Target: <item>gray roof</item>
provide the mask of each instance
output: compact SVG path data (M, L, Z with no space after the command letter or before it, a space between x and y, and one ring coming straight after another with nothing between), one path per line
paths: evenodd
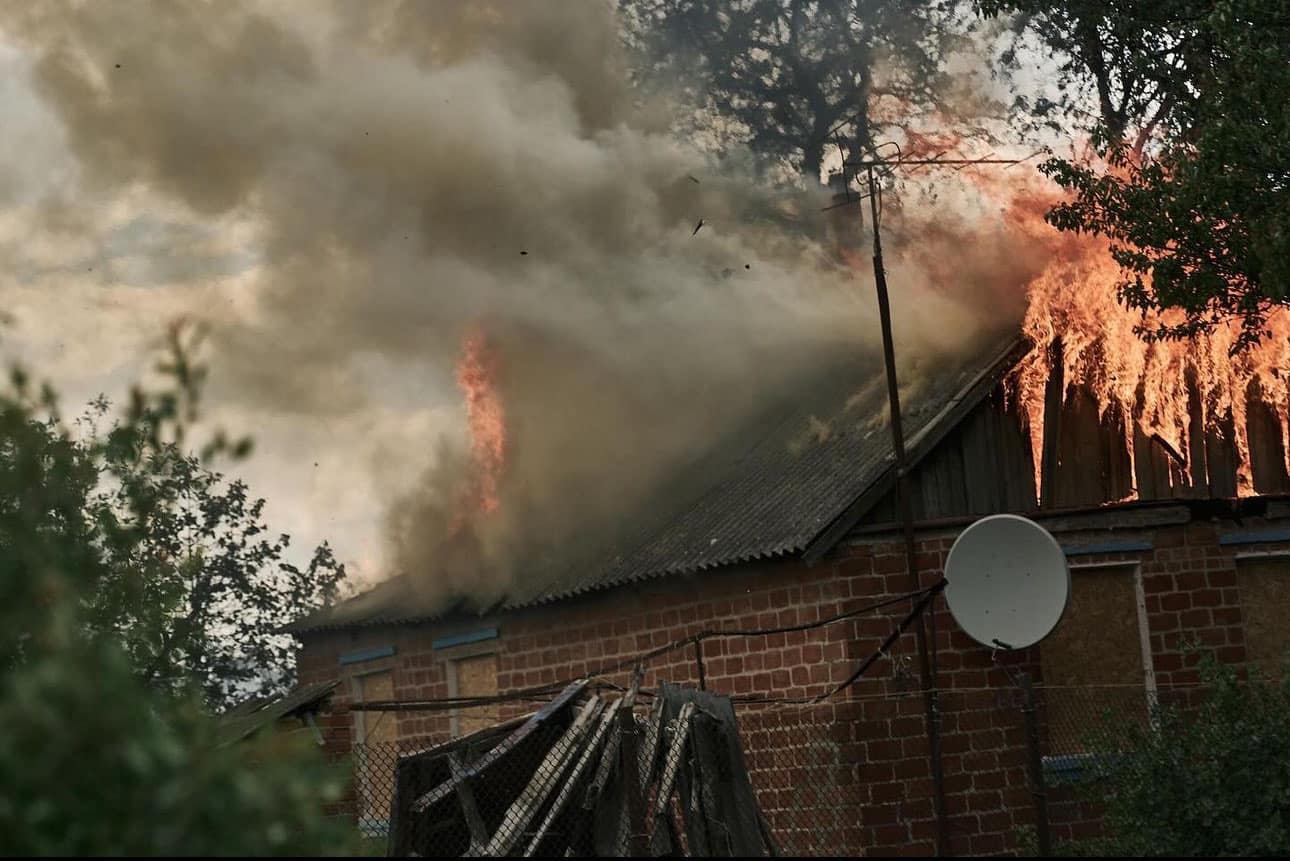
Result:
M237 705L220 715L218 733L221 744L229 744L245 739L264 727L286 717L318 709L340 683L336 681L324 681L300 687L282 696L275 698L254 698Z
M610 545L584 554L580 561L534 565L495 609L532 606L622 584L767 558L820 554L835 543L892 486L894 454L888 425L885 377L872 363L855 362L834 367L813 385L794 392L792 401L772 408L680 470L677 478L633 519L634 528L612 539ZM1021 353L1021 341L1012 339L953 369L926 372L902 399L902 414L911 464L926 454L991 388ZM430 620L464 608L459 604L447 604L430 613L408 611L417 605L404 578L394 578L366 593L291 626L294 631Z

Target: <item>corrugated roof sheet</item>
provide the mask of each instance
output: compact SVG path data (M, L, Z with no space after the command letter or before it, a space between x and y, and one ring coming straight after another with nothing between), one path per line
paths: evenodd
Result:
M325 681L300 687L279 698L256 698L240 704L220 716L219 735L221 744L229 744L245 739L262 728L290 715L313 709L330 695L338 685L339 681Z
M581 562L541 565L525 574L498 607L510 609L545 603L612 586L759 559L799 554L849 510L856 500L893 472L894 457L887 420L887 394L881 368L859 362L834 368L813 387L795 393L792 403L767 410L761 417L696 460L637 517L635 529L618 538L609 549L585 556ZM930 373L902 396L902 411L911 459L922 455L938 427L958 420L962 411L954 409L970 394L982 397L990 385L1017 351L1018 341L1011 338L1003 349L995 348L949 372ZM404 578L395 578L352 600L295 624L293 631L423 621L450 614L458 605L445 605L432 614L408 612L417 605Z

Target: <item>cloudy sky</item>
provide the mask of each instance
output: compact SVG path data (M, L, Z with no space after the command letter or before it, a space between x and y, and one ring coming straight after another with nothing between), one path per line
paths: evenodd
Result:
M0 167L0 304L8 323L0 332L0 353L6 365L18 361L56 384L68 413L102 392L119 403L133 383L146 378L169 324L180 318L219 324L237 319L253 306L263 255L253 217L240 212L212 218L144 187L90 189L55 109L39 94L33 68L36 53L0 36L0 115L5 116ZM408 482L428 465L437 437L461 433L460 399L447 369L428 366L402 376L397 406L384 399L325 416L306 416L247 403L220 385L219 367L203 424L254 436L255 456L229 468L266 498L269 525L293 535L302 561L316 542L329 539L346 562L364 578L378 575L382 554L380 520L392 488ZM297 372L288 362L274 372L290 375Z

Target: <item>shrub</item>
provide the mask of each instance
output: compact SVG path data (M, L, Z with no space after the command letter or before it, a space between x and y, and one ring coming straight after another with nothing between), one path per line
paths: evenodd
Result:
M1091 777L1081 783L1083 793L1104 808L1107 837L1082 850L1118 856L1183 856L1284 855L1290 852L1290 675L1274 680L1258 677L1243 679L1236 669L1206 657L1201 664L1203 685L1193 702L1157 707L1150 726L1129 724L1120 728L1121 743L1115 754L1090 759Z

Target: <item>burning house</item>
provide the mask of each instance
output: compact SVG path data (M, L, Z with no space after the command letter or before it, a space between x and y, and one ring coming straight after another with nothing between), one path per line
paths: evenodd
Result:
M282 420L278 447L343 519L385 505L389 580L298 623L300 688L284 715L325 689L330 709L315 719L329 751L354 754L357 779L350 812L374 832L391 822L397 755L484 731L583 677L627 689L639 663L642 691L681 685L734 702L750 786L776 844L786 852L905 854L1008 852L1036 820L1012 672L1026 670L1041 691L1043 748L1050 768L1071 771L1087 748L1078 733L1109 701L1137 720L1153 702L1196 683L1197 647L1235 665L1272 666L1286 650L1290 539L1290 316L1280 307L1259 343L1233 357L1234 329L1185 342L1146 342L1115 290L1120 276L1101 239L1052 229L1042 218L1054 199L1046 180L964 164L944 183L933 165L890 194L885 217L907 457L898 477L866 254L844 247L862 232L819 186L821 137L791 193L751 167L772 155L733 148L721 158L686 129L693 108L637 87L614 3L474 2L336 4L329 11L279 4L77 4L21 16L13 34L34 53L19 65L48 104L68 166L32 215L49 241L32 242L31 277L67 277L48 249L82 248L76 229L106 250L105 280L138 270L137 308L166 308L149 279L173 281L173 309L211 320L222 389L268 428ZM1072 605L1060 627L1038 646L1005 656L973 643L937 602L921 622L930 650L913 630L880 648L909 612L911 597L939 582L952 541L975 518L1005 511L1031 516L1058 538L1074 568ZM871 121L857 141L893 133L928 161L976 145L952 128L990 120L908 100L881 85L892 51L865 48L864 100L841 84L836 118L811 107L816 132L857 111ZM944 43L948 97L979 107L975 85L956 38ZM1058 839L1096 830L1096 812L1062 801L1049 811ZM897 478L910 483L915 571L909 572ZM433 395L455 384L464 392L463 428ZM281 714L261 703L236 716L252 726ZM148 267L116 245L164 249ZM928 730L923 653L935 694ZM78 213L98 213L105 230L91 232ZM716 139L741 124L717 116Z
M503 704L436 710L429 701L501 695L594 675L622 684L643 654L646 688L683 683L731 696L739 706L749 774L769 823L789 851L928 855L937 846L936 792L943 791L947 848L963 855L1016 850L1019 829L1035 824L1023 729L1015 705L1011 672L1024 668L1044 690L1043 746L1050 769L1070 768L1084 750L1078 734L1109 704L1139 716L1166 694L1197 683L1198 648L1234 664L1273 667L1289 644L1278 620L1290 607L1290 500L1283 372L1251 365L1221 369L1179 345L1125 345L1088 341L1075 321L1043 332L1032 313L1025 334L934 374L903 405L920 584L934 584L958 531L981 515L1010 511L1031 516L1058 537L1073 567L1071 607L1057 631L1035 648L1005 657L978 646L958 629L940 604L929 616L939 713L941 775L932 767L909 634L844 691L814 702L847 678L907 610L907 602L819 627L816 622L911 592L894 499L894 458L884 410L887 395L870 362L839 363L694 459L617 536L563 559L534 558L504 595L485 608L449 599L427 608L409 574L298 623L301 682L341 681L328 722L333 749L417 748L484 727L511 713ZM1096 813L1057 796L1049 812L1057 838L1077 838L1097 830ZM368 773L355 803L366 822L388 818L392 783ZM472 395L470 415L489 426L500 418L500 405ZM804 726L817 744L787 767L780 754L800 747ZM735 631L719 640L694 641L696 633ZM497 451L482 444L474 453L486 466ZM397 702L407 708L371 711L364 705ZM791 721L774 703L797 707Z
M1191 342L1144 342L1117 297L1118 272L1099 239L1055 231L1042 220L1053 196L1021 178L966 166L953 185L936 183L934 207L888 205L895 324L919 587L932 588L959 531L984 514L1028 514L1057 536L1074 568L1072 607L1054 635L1020 654L996 655L959 632L939 602L925 618L940 751L932 751L913 631L856 675L908 612L911 583L896 496L897 472L865 255L823 246L809 217L827 204L818 190L794 199L794 231L765 216L781 204L750 178L693 172L704 160L631 117L629 90L606 64L613 25L556 3L557 18L509 19L465 64L450 60L404 87L404 67L374 66L369 90L340 87L363 117L389 93L436 93L435 124L371 133L403 145L354 160L350 141L324 146L319 163L337 165L336 208L318 207L312 183L282 185L282 241L299 242L300 278L274 281L277 309L311 308L300 353L344 362L368 352L443 367L446 346L461 340L455 379L464 396L469 445L436 463L391 510L392 577L359 596L297 623L302 684L340 681L325 721L331 750L356 753L355 817L376 831L394 818L396 755L486 730L577 679L627 687L638 663L644 691L682 684L734 701L750 783L776 843L786 852L907 854L1007 852L1035 820L1024 729L1011 672L1025 669L1042 692L1042 748L1054 770L1078 765L1081 729L1109 702L1132 715L1197 680L1195 644L1229 663L1270 665L1280 654L1290 532L1290 328L1284 314L1269 321L1271 335L1233 360L1228 330ZM1049 810L1057 839L1096 829L1095 812L1065 801ZM555 65L545 45L577 42L599 47ZM844 246L860 229L835 209L834 239ZM382 118L425 116L420 100L382 110ZM302 152L316 151L312 124L288 141ZM410 236L379 250L370 238Z

